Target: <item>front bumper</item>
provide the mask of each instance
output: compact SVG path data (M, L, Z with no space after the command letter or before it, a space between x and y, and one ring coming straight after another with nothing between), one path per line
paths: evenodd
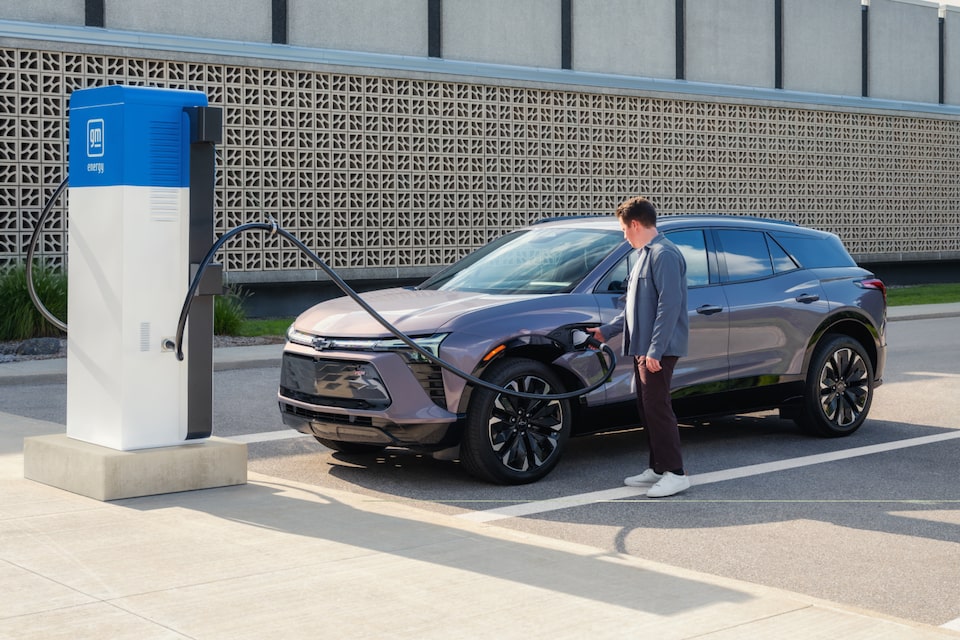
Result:
M453 446L459 439L458 416L439 406L425 391L423 383L400 356L394 353L345 352L317 351L300 345L288 344L283 353L278 401L284 424L304 433L336 441L434 450Z

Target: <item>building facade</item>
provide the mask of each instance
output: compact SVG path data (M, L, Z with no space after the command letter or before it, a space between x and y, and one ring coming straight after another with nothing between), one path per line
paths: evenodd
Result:
M960 11L919 0L655 0L105 0L0 1L0 267L21 262L38 215L55 187L66 176L68 95L77 88L119 83L199 90L224 111L224 141L218 148L217 231L274 217L345 277L354 280L424 277L507 231L551 215L611 214L619 201L635 193L650 196L663 212L770 216L836 232L861 263L917 263L960 260ZM324 273L280 238L248 233L226 245L220 254L229 283L322 282ZM58 265L66 259L66 222L55 214L41 235L40 257Z

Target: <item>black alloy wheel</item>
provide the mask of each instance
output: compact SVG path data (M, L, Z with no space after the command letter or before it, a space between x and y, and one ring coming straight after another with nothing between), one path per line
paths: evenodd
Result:
M460 459L467 471L477 478L499 484L522 484L536 481L547 475L557 464L570 433L571 411L569 400L521 398L477 387L471 398L461 445ZM565 391L557 375L544 363L524 358L508 358L493 364L483 378L502 388L535 394L559 394Z
M814 353L807 378L803 409L798 419L801 427L814 434L829 437L847 436L853 433L864 423L871 405L874 388L874 376L872 364L861 344L850 337L838 335L825 337Z

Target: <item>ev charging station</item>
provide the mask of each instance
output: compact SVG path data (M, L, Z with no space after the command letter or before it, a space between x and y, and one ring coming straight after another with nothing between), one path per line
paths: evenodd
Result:
M212 116L204 93L141 87L113 86L76 91L70 100L70 166L67 367L67 436L122 451L167 446L210 436L210 411L187 400L196 393L210 406L211 348L194 350L188 340L185 359L181 363L162 342L175 336L177 314L190 282L190 235L208 227L203 249L212 244L212 173L208 185L191 183L191 131ZM200 301L194 304L188 336L202 332L201 324L210 324L206 332L212 336L212 297L205 308ZM190 193L208 188L211 201L207 211L193 211ZM198 229L190 229L195 217Z
M222 293L222 272L218 267L205 271L186 326L184 357L180 361L174 349L179 315L193 275L214 239L213 213L216 145L222 138L222 110L208 106L206 94L194 91L116 85L74 91L70 99L67 379L67 440L25 443L25 476L104 500L246 482L246 446L210 438L212 429L213 294ZM225 475L210 470L210 455L222 460L224 447L231 449ZM100 488L77 489L89 483L75 477L85 466ZM116 452L134 452L141 456L118 456ZM242 447L242 474L238 468L240 451ZM77 456L91 465L77 464Z

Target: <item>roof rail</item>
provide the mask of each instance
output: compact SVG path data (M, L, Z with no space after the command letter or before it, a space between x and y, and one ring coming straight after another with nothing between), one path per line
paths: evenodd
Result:
M761 222L767 222L781 224L789 226L799 226L796 222L768 217L752 215L720 214L712 213L665 213L658 217L671 218L689 218L706 217L736 220L751 220ZM545 217L532 222L531 225L560 221L572 220L601 217L608 214L579 214L577 215L562 215Z
M557 221L581 219L599 217L607 214L580 214L578 215L564 215L552 216L539 219L530 224L538 224Z
M786 225L789 226L798 226L798 223L792 221L755 215L720 214L710 213L691 213L669 214L662 214L662 217L682 218L710 217L715 218L735 220L750 220L760 222L766 222Z

